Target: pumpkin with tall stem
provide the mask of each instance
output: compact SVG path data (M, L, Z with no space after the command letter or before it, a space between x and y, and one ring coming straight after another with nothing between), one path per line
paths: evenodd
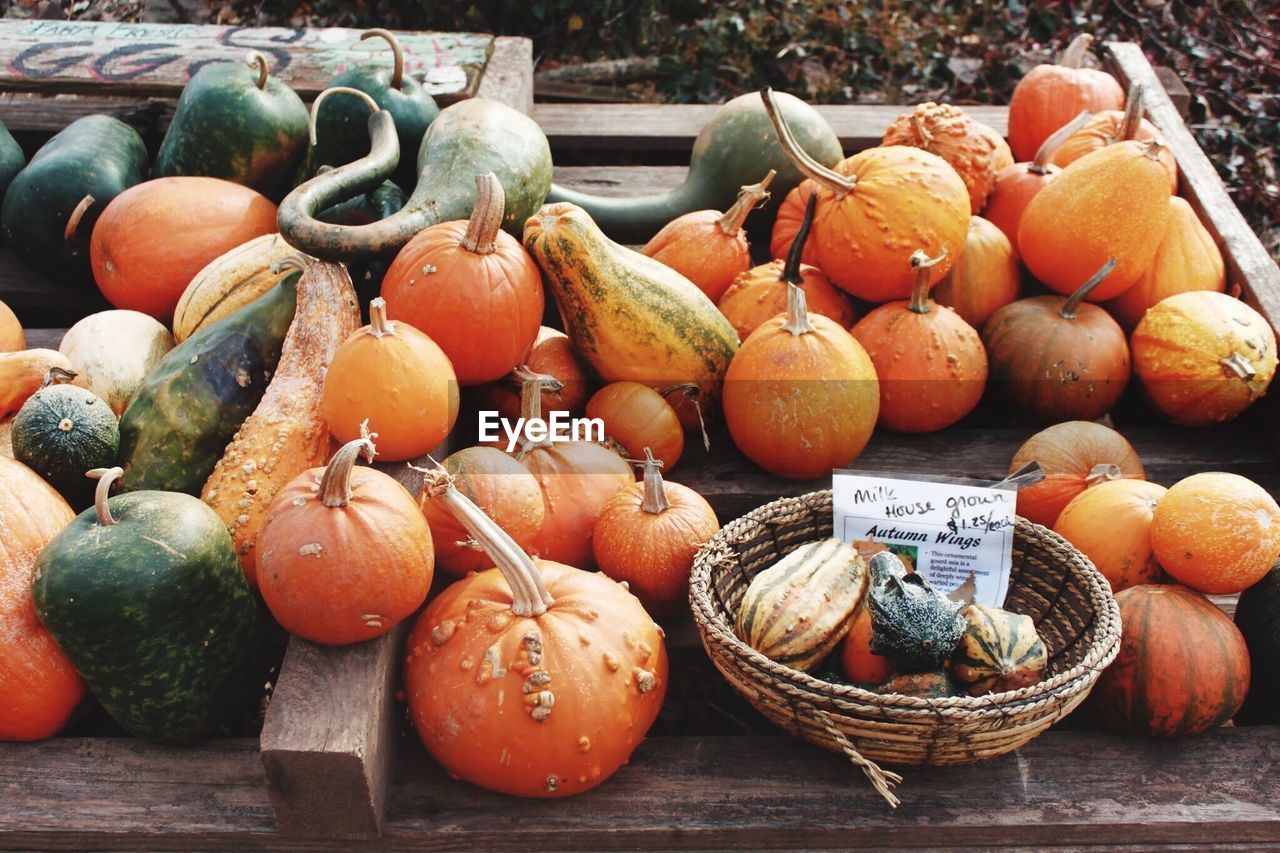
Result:
M1159 132L1152 124L1142 117L1145 104L1142 84L1134 83L1129 90L1124 110L1105 110L1093 115L1061 143L1053 155L1054 165L1064 168L1089 153L1125 140L1143 140L1159 139ZM1177 167L1171 149L1164 147L1157 153L1169 174L1171 192L1177 192Z

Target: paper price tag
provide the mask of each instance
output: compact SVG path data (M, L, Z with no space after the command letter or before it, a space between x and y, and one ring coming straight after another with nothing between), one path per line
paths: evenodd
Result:
M972 574L976 587L974 602L1000 607L1005 600L1012 562L1016 493L1010 490L942 482L933 482L837 471L833 478L834 534L847 542L871 540L890 546L892 550L910 558L917 570L936 588L947 594L961 587Z

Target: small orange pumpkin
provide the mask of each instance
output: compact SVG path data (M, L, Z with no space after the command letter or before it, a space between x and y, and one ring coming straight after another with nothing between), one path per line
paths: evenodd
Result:
M1058 166L1064 168L1087 154L1124 140L1148 140L1160 138L1157 129L1142 117L1144 106L1143 88L1141 84L1134 84L1128 94L1124 110L1105 110L1095 114L1081 127L1064 140L1053 155L1053 162ZM1169 175L1171 192L1177 192L1177 166L1171 150L1164 146L1159 152L1159 158Z
M684 214L665 225L642 249L642 253L679 272L691 281L714 302L718 301L737 276L751 267L750 248L743 225L749 213L757 206L769 198L768 187L776 173L772 168L761 182L741 187L737 200L727 211L701 210Z
M994 312L1018 299L1021 283L1021 271L1016 253L1010 241L1001 230L983 217L971 216L963 254L954 264L948 275L932 292L933 299L940 305L951 308L967 323L976 329L981 327Z
M770 249L772 259L783 259L789 255L793 241L800 229L810 197L814 194L817 186L812 180L806 178L786 195L777 212L771 236ZM811 245L805 245L800 261L806 265L817 266L816 249Z
M968 190L972 213L978 213L984 208L993 189L999 172L1014 163L1012 152L1002 136L992 128L971 118L961 108L950 105L928 102L917 105L911 113L900 115L886 131L882 140L882 146L903 145L917 147L938 155L956 170Z
M1051 426L1032 435L1016 452L1009 466L1010 476L1031 462L1038 462L1045 475L1042 481L1017 491L1017 512L1029 520L1053 528L1065 507L1079 494L1104 482L1123 479L1145 480L1145 474L1141 461L1131 445L1120 433L1104 425L1087 421L1068 421Z
M684 448L684 427L672 407L658 391L643 384L631 381L619 381L604 386L587 402L586 417L600 419L604 424L605 434L620 443L632 458L640 458L649 448L668 471L676 467Z
M841 669L846 679L857 684L881 684L892 677L893 669L889 658L870 652L870 643L872 632L870 608L862 605L857 612L843 642L841 653Z
M1076 495L1062 510L1053 526L1054 530L1089 558L1108 581L1115 593L1135 585L1163 582L1164 573L1152 550L1151 525L1155 507L1167 491L1162 485L1134 479L1104 480Z
M929 300L930 269L940 258L930 259L918 251L910 260L917 273L917 284L910 301L895 301L876 308L854 326L851 333L861 343L874 364L880 390L879 424L891 430L910 433L933 432L955 423L973 410L982 397L988 370L986 353L978 333L954 311Z
M448 357L428 336L407 324L387 321L384 301L379 296L370 303L371 323L352 334L335 353L324 381L321 404L331 432L342 443L361 437L362 427L367 420L369 430L378 435L384 460L401 461L427 454L443 441L454 425L458 409L458 384Z
M663 466L649 448L645 448L644 481L632 484L616 493L606 504L597 520L593 535L593 550L600 571L621 582L625 582L650 613L657 617L668 617L688 609L688 582L695 554L719 529L719 522L711 506L694 490L681 484L664 482L660 470Z
M26 349L25 335L21 324L14 313L4 302L0 301L0 352L12 352Z
M590 374L564 332L542 325L534 342L522 359L521 365L526 369L525 374L539 374L553 377L560 383L557 391L550 386L544 387L542 405L543 412L565 411L575 414L581 414L591 393ZM479 391L482 408L495 410L503 417L513 421L520 417L521 403L522 373L518 370L513 370L501 379L484 387Z

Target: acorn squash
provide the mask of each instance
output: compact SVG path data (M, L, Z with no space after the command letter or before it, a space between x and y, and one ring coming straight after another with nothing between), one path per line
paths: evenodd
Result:
M950 660L950 673L973 696L1019 689L1040 682L1048 662L1047 648L1037 633L1031 617L976 603L968 606L961 613L966 623L965 631Z
M36 392L24 404L12 422L12 439L15 458L37 472L59 492L76 511L92 504L93 481L85 476L87 471L115 464L119 440L118 419L107 403L91 391L73 385L53 384Z

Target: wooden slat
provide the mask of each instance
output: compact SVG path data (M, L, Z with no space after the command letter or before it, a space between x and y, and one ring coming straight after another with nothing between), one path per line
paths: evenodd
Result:
M681 184L688 172L688 166L557 166L554 170L554 181L564 187L605 196L628 196L667 191Z
M6 247L0 247L0 300L12 309L25 326L40 326L69 325L88 314L107 309L111 307L95 286L71 287L54 282L20 261L14 253Z
M533 56L532 41L526 38L503 36L495 39L493 51L476 92L477 96L497 100L528 115L533 110Z

